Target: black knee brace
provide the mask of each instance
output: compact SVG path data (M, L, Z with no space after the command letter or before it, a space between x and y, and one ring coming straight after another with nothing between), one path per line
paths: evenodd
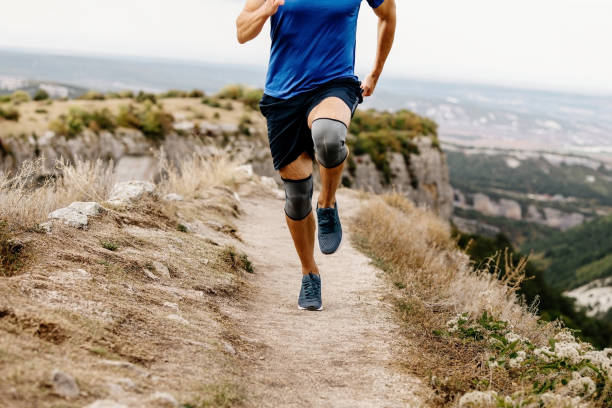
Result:
M348 155L348 151L346 144L347 126L342 122L337 120L325 118L321 118L313 121L311 130L314 143L316 160L322 165L327 168L331 168L336 167L343 163Z
M285 212L289 218L297 221L305 219L312 212L313 180L311 175L307 178L302 180L296 180L282 179L284 183L286 196Z

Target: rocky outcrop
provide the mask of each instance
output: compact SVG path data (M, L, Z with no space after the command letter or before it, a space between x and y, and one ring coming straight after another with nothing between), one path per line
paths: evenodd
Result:
M2 140L0 171L14 170L25 161L38 157L43 159L45 171L52 173L57 160L62 159L73 162L78 159L114 161L115 179L120 183L136 180L152 182L157 181L162 170L160 164L160 151L170 163L177 163L193 154L210 155L223 155L248 162L256 174L281 180L273 167L267 140L260 130L251 127L246 133L234 124L216 124L205 122L193 128L183 121L175 124L176 132L169 135L158 145L136 130L120 128L114 133L104 131L97 133L87 130L77 137L67 138L47 131L42 137L14 138ZM419 152L406 155L396 152L388 152L391 177L388 183L367 154L354 157L354 168L349 167L344 180L353 187L378 193L389 191L401 192L418 204L427 206L449 221L452 213L453 194L449 181L449 173L444 153L432 145L432 139L423 136L415 142ZM123 205L130 201L129 197L115 194L108 201L112 204ZM123 185L124 193L129 195L127 185Z
M432 145L432 140L428 138L419 138L416 143L419 153L412 153L406 158L403 153L393 152L388 153L391 180L388 184L368 154L353 157L354 167L349 169L345 183L355 188L376 193L391 191L396 191L405 195L417 204L426 206L437 212L442 218L449 220L452 214L453 206L453 192L449 179L449 172L444 153Z

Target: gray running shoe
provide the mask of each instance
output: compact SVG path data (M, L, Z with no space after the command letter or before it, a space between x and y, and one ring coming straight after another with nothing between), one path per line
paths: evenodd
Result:
M342 241L342 229L339 217L337 203L335 203L334 208L317 208L318 234L319 247L322 253L327 255L335 253L338 249Z
M303 275L301 289L298 300L298 309L303 310L318 311L322 310L321 289L321 280L319 276L312 273L307 274L309 275Z

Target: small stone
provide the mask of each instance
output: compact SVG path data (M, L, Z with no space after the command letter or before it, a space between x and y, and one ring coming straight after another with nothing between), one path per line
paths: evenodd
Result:
M65 224L77 228L86 228L88 223L88 219L86 215L81 213L74 209L66 207L54 211L48 215L48 219L54 219L61 220Z
M179 309L178 305L176 303L168 302L167 301L163 303L163 306L173 309L178 311Z
M173 193L172 193L165 195L163 198L163 200L168 201L184 201L184 197L181 195Z
M71 208L87 216L93 216L97 215L103 211L102 207L96 202L74 202L67 207Z
M169 278L171 277L169 269L164 265L161 262L155 261L152 264L154 270L157 274L157 275L161 276L165 278Z
M90 404L83 408L128 408L126 405L118 403L118 402L111 400L98 400Z
M235 349L229 342L224 341L222 342L224 347L227 352L233 355L236 354L236 350Z
M79 396L80 390L73 377L57 369L52 372L52 381L54 393L62 397L67 398L75 398Z
M185 319L179 315L175 314L171 314L167 316L167 319L171 320L187 325L189 325L189 322Z
M173 408L178 407L179 403L173 396L167 393L161 392L156 392L150 396L148 400L149 404L153 407L158 408Z
M158 280L160 279L156 276L149 270L145 268L143 271L146 277L147 277L152 280Z
M284 191L280 189L276 189L275 191L274 189L274 196L279 200L285 200L286 196Z
M122 378L118 380L117 379L117 384L121 386L124 389L132 390L136 388L136 384L135 383L132 379L128 378Z

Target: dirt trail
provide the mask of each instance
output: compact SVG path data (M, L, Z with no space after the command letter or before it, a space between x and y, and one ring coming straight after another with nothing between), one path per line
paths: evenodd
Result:
M348 219L359 209L359 201L354 193L343 192L338 197L345 234L345 240L338 254L331 256L316 255L321 270L324 311L320 312L299 311L296 304L300 285L300 268L283 215L283 202L277 199L245 199L243 203L244 214L239 223L239 231L245 242L245 250L255 265L256 275L254 282L256 291L242 320L252 340L263 345L254 357L254 371L245 380L253 405L259 407L423 407L417 392L424 387L420 382L397 367L392 351L397 333L390 306L381 300L384 292L384 283L377 275L380 271L371 265L369 259L352 247Z

